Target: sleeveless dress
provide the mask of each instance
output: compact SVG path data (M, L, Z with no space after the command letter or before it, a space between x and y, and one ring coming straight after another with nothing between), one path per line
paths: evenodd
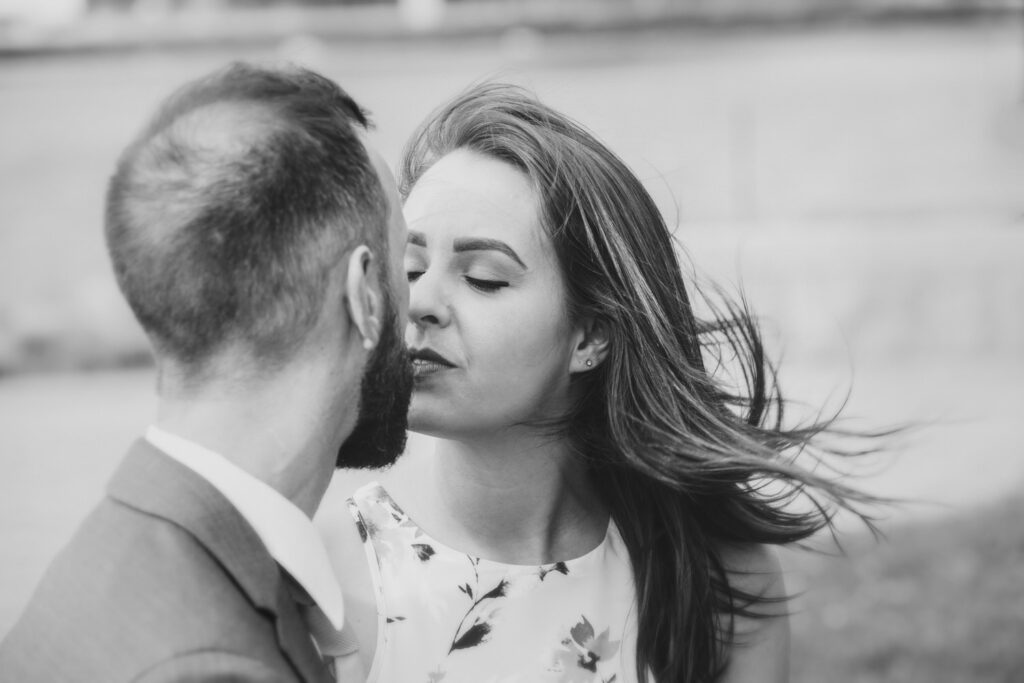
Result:
M360 488L348 502L363 541L376 593L378 617L377 648L368 679L369 683L568 683L635 683L636 609L631 563L617 527L611 521L604 539L596 548L581 557L544 565L512 565L474 557L448 547L428 536L405 514L376 481Z

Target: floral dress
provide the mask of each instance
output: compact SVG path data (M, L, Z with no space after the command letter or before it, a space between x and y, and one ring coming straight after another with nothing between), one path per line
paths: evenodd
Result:
M403 512L378 483L371 483L358 490L349 501L369 560L378 608L378 643L368 680L373 683L526 683L543 682L592 683L604 682L629 683L636 681L635 662L636 615L632 572L626 549L614 523L610 523L604 540L594 549L581 557L545 565L510 565L467 555L431 539Z

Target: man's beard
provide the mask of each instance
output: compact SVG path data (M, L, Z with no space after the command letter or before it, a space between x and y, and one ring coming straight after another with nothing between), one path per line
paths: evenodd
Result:
M392 465L405 448L407 433L407 416L414 380L408 351L399 333L398 321L388 301L384 301L387 313L377 347L371 355L361 382L360 412L355 428L339 449L336 466L342 468L377 469Z

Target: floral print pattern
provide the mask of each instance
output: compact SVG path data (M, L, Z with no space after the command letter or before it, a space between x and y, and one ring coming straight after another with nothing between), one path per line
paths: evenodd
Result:
M610 640L610 629L606 628L596 638L594 628L584 615L581 621L570 629L570 637L563 639L561 643L563 649L556 653L554 669L563 673L559 681L567 683L587 683L595 679L591 674L597 674L599 664L615 656L619 649L619 641ZM610 678L599 678L602 682L609 683L617 678L613 673Z
M555 683L630 683L635 680L635 609L629 558L613 523L601 545L582 557L539 566L508 565L464 554L431 538L408 517L380 485L373 482L359 490L348 503L367 551L377 595L378 615L378 646L369 681L386 683L522 683L540 681Z

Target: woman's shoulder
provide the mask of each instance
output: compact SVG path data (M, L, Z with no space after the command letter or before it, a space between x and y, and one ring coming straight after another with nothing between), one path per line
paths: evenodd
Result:
M784 573L778 550L775 546L755 543L720 543L718 547L719 556L730 583L735 588L747 594L759 596L766 599L776 600L785 598Z
M789 680L789 653L788 595L785 587L784 572L776 546L751 543L719 545L719 556L731 587L737 596L736 605L744 611L734 617L728 665L721 679L722 683L780 682Z
M369 670L376 652L377 640L377 610L374 586L366 550L355 518L349 507L349 500L355 492L377 478L378 472L339 470L335 474L314 518L314 523L322 539L345 600L345 629L359 642L359 658L364 671Z
M331 556L362 546L352 514L349 510L349 499L360 489L378 478L378 472L354 470L337 470L331 480L313 520Z

